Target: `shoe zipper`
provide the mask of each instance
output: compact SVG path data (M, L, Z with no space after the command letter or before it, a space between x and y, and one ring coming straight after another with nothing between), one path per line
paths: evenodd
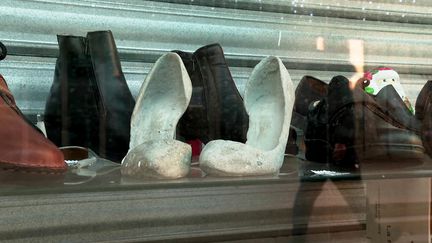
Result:
M90 54L90 48L88 40L86 38L85 47L85 54L87 57L85 64L85 66L87 69L88 79L89 79L91 83L93 96L96 102L97 107L99 115L100 116L98 117L103 116L105 119L107 115L107 110L104 103L103 102L102 94L98 85L97 78L95 70L94 63Z

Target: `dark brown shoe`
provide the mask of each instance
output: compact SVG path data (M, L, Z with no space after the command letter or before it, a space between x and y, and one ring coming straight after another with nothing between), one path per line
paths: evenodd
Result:
M393 159L404 159L413 165L421 161L409 159L421 159L424 155L424 150L421 139L417 134L418 125L410 112L391 85L384 88L374 97L365 93L359 83L352 89L349 84L349 80L342 76L335 76L330 83L327 97L312 105L308 115L308 124L305 137L306 148L306 158L313 161L324 162L329 162L350 167L363 161L370 160L392 163Z

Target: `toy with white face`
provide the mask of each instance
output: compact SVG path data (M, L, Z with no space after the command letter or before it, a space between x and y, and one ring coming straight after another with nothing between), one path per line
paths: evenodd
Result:
M377 95L381 89L389 85L392 85L401 98L407 106L410 111L414 113L414 110L408 99L402 86L400 82L400 78L397 72L390 68L383 67L374 69L364 74L365 79L369 80L369 85L364 88L366 92L373 95Z

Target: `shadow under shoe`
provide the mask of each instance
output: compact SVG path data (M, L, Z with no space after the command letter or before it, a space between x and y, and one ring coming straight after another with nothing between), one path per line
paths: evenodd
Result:
M124 157L128 150L130 131L130 119L135 103L126 82L123 74L114 40L110 31L89 32L87 38L72 36L58 36L59 48L59 56L57 60L54 79L45 107L45 121L48 138L58 146L68 146L72 145L90 148L102 157L118 162Z
M212 140L221 139L243 142L246 140L246 135L248 127L248 117L241 97L234 82L225 59L223 51L219 44L212 44L200 48L192 54L180 51L175 51L182 59L191 79L193 87L193 91L191 101L187 110L180 120L178 127L179 135L187 140L192 140L197 138L206 143Z
M370 160L390 163L391 159L422 159L424 150L420 139L415 132L416 124L404 111L397 111L402 107L407 109L402 100L394 98L399 96L391 90L392 86L386 87L374 98L363 91L359 83L351 90L348 79L342 76L335 76L330 83L328 96L309 111L309 119L305 142L307 147L306 159L320 162L328 162L349 167L355 167L358 163ZM313 120L315 114L319 114L320 122ZM408 165L414 165L421 162L412 160ZM317 146L318 141L326 146ZM313 131L322 131L314 135ZM321 158L315 155L321 153ZM395 164L396 168L402 164ZM316 127L317 123L321 127Z

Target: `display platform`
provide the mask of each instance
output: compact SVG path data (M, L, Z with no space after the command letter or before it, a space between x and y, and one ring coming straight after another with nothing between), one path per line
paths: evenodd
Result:
M0 235L2 240L13 241L31 240L36 241L120 241L207 242L282 238L288 241L293 239L297 240L307 233L307 238L325 234L356 231L356 235L365 235L365 222L364 185L362 181L342 181L335 183L300 182L298 176L296 159L290 157L286 160L279 176L245 177L205 177L195 163L188 177L176 180L146 180L121 177L119 168L99 168L95 177L79 175L70 171L62 178L45 178L23 174L6 177L2 174L0 188Z
M400 236L411 236L403 230L405 226L395 219L405 220L403 212L415 212L420 215L420 210L429 210L427 186L432 169L428 163L398 170L369 165L368 170L344 171L336 167L302 160L288 155L279 175L252 177L207 177L199 168L198 164L194 163L190 173L186 178L175 180L142 179L122 177L119 166L97 164L86 171L71 170L62 177L44 177L28 174L1 175L0 196L2 203L0 207L0 234L4 240L19 241L24 239L57 240L71 239L106 240L170 241L174 242L192 240L199 242L209 240L216 241L283 238L287 242L295 242L301 239L314 239L323 235L333 235L343 231L357 237L353 242L365 241L377 229L385 229L388 222L399 223L399 228L394 227L393 240ZM393 190L382 191L384 187L392 189L393 182L398 183L398 193L414 191L404 185L422 185L421 200L410 193L410 201L404 201L404 195L395 199ZM401 206L396 218L393 210L386 212L382 210L379 218L374 219L376 206L386 208L387 203ZM417 223L427 226L413 228L425 230L429 225L429 214L423 214L407 226ZM374 197L373 193L382 188L381 197Z
M320 163L297 159L299 178L306 181L333 180L364 180L387 179L407 178L432 177L432 160L429 156L425 155L422 158L414 160L399 159L385 160L372 160L364 161L364 163L359 164L357 168L340 166L330 164Z

